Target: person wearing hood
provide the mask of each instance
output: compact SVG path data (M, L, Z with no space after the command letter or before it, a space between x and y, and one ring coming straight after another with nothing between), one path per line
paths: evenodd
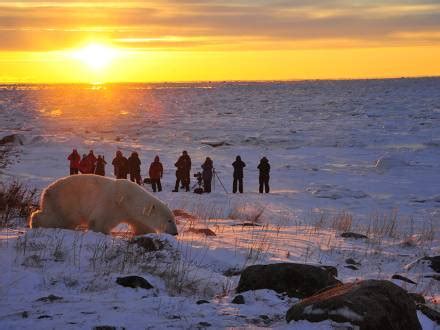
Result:
M153 191L154 192L156 192L156 190L160 192L162 191L161 179L163 176L163 166L161 162L160 161L159 156L156 156L154 160L150 165L149 171L149 175Z
M177 167L176 174L176 181L175 188L172 192L178 192L179 185L181 182L184 188L185 188L187 192L190 191L190 177L191 163L191 159L187 152L188 151L183 151L177 162L175 164L176 169Z
M90 150L89 153L86 158L87 159L88 173L88 174L92 174L95 173L96 166L97 160L96 156L94 154L93 150Z
M238 191L243 194L243 176L244 178L243 170L246 165L243 161L242 161L240 156L237 156L235 161L232 163L233 169L234 167L233 178L233 193L237 193L237 183L238 185Z
M270 170L270 165L268 159L264 156L260 161L260 162L257 168L258 168L259 172L259 193L263 194L263 190L265 193L269 193L270 189L269 187L269 183L270 175L269 176Z
M95 172L96 175L105 176L105 165L107 164L105 160L104 156L98 155Z
M91 174L90 163L87 154L83 154L82 158L79 164L79 172L82 174Z
M77 149L73 149L71 154L69 155L67 159L70 161L70 175L78 174L80 165L81 157L77 151Z
M117 179L127 179L128 167L128 159L123 156L122 152L118 150L114 159L113 158L112 164L114 167L114 174Z
M139 185L141 184L141 177L140 172L141 162L140 160L137 152L133 152L129 158L128 159L128 168L130 176L130 181L135 182Z
M210 193L211 191L211 184L213 176L213 162L210 157L207 157L205 161L202 165L202 175L204 192L206 193Z

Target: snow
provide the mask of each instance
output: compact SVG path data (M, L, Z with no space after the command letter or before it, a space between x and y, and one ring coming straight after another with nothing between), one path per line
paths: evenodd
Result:
M68 173L67 155L76 147L82 154L91 149L111 160L117 148L127 154L134 150L140 154L143 174L157 153L165 166L164 191L156 195L174 209L183 209L194 217L178 217L180 236L160 238L168 242L164 251L143 254L128 244L124 234L111 237L91 232L52 230L31 230L25 226L0 231L0 261L4 269L0 274L0 328L91 328L98 325L109 325L135 329L140 327L203 328L206 321L214 328L240 327L247 328L264 327L306 329L327 329L334 325L329 321L313 324L304 321L285 324L285 312L297 301L267 290L244 293L246 305L231 304L239 276L226 277L225 272L253 264L285 261L336 266L343 283L359 279L389 279L395 274L409 277L418 284L393 281L411 292L421 293L431 302L439 302L440 282L423 276L434 272L421 264L404 268L422 256L440 254L439 224L440 158L440 79L400 79L396 80L298 82L284 83L237 83L91 86L82 85L0 86L0 137L17 133L24 144L1 147L8 161L0 161L0 182L5 183L16 178L39 189ZM175 179L174 163L182 150L187 150L193 161L193 174L197 171L207 155L213 159L218 177L213 194L172 193ZM238 154L245 162L245 193L241 195L225 194L221 182L230 193L232 182L232 162ZM271 195L258 195L258 161L264 155L271 163ZM119 287L114 281L121 275L141 275L155 287L151 291ZM339 236L345 230L368 235L368 240L345 239ZM186 231L192 227L212 229L217 235L210 237ZM61 301L43 302L35 300L51 294L63 297ZM345 268L347 257L360 263L358 271ZM424 329L434 329L434 324L419 313ZM207 299L209 304L196 305L198 299ZM112 176L112 168L107 165L107 175ZM259 226L242 226L256 221Z

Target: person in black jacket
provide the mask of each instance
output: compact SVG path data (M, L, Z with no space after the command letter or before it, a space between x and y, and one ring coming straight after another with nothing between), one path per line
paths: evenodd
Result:
M211 191L211 184L213 176L213 162L210 157L207 157L205 161L202 165L202 175L204 192L206 193L210 193Z
M128 162L127 158L124 157L121 151L117 151L116 153L116 157L113 159L112 164L114 167L114 175L115 175L117 179L127 179L128 167Z
M95 172L96 176L97 175L105 176L105 165L107 164L105 160L104 156L98 155Z
M233 178L233 193L237 193L237 182L238 184L238 191L243 194L243 168L247 165L242 161L240 156L237 156L235 161L232 163L233 169L234 167Z
M260 162L257 168L259 169L259 193L263 193L263 189L268 194L270 190L269 185L270 174L269 176L270 170L270 165L268 159L264 156L260 161Z
M190 177L191 163L191 159L188 154L187 151L183 151L177 162L175 164L176 169L177 167L176 174L176 181L175 188L172 192L178 192L179 185L181 182L187 192L190 190Z
M140 166L141 168L141 162L140 160L137 152L133 152L129 158L128 159L128 168L130 176L130 181L135 182L139 185L141 184L141 177L140 173L141 171Z

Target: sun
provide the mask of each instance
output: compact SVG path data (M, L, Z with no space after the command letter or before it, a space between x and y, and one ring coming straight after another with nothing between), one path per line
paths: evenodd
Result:
M117 55L117 50L111 47L105 45L99 44L91 44L73 52L73 57L81 61L94 70L99 70L108 67L111 62Z

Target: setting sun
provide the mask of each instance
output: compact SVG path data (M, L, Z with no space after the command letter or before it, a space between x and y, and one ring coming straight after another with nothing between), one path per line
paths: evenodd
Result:
M74 52L73 55L74 58L80 60L93 70L97 70L102 69L108 66L111 62L117 55L117 50L113 48L104 45L96 44L90 44Z

